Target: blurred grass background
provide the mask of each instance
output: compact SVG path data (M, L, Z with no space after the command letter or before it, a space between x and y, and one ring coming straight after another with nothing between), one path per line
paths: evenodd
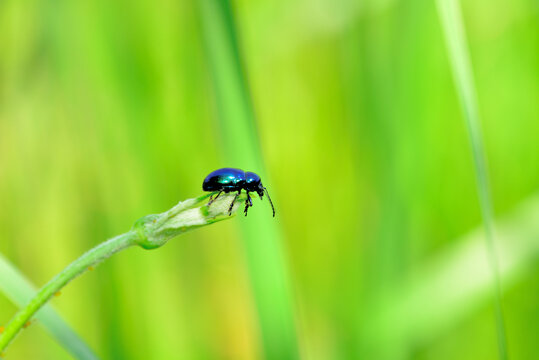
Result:
M497 351L494 311L484 272L485 248L476 231L481 225L472 158L435 6L431 1L235 1L231 5L243 70L256 117L256 137L243 141L258 143L263 164L249 170L263 173L277 209L275 222L288 282L300 356L306 359L495 359ZM0 2L0 251L40 286L87 249L112 236L124 232L142 215L167 210L179 200L200 195L202 178L217 167L236 166L229 121L220 116L219 93L212 67L221 60L212 54L204 13L208 9L193 1L128 2L8 1ZM270 215L269 205L256 200L247 220L241 217L187 234L156 251L128 250L68 286L52 303L80 335L105 359L253 359L263 357L263 344L247 256L248 232L240 229L247 221ZM539 229L539 149L539 34L537 5L529 0L499 1L471 0L462 3L485 138L496 215L500 221L500 251L509 355L513 359L533 359L539 350L536 339L539 329ZM70 356L34 324L10 346L8 359L66 359ZM5 324L17 309L0 294L0 324Z

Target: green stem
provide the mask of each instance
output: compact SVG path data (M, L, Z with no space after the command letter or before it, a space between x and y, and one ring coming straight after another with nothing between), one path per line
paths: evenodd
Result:
M41 309L36 315L36 319L49 333L73 358L81 360L95 360L99 358L90 348L60 316L51 306L45 305ZM26 305L35 295L37 290L29 280L12 264L0 253L0 293L2 293L15 305L20 308Z
M245 194L240 196L233 207L232 213L229 213L229 206L235 194L226 194L221 196L209 207L206 201L211 194L207 194L200 197L183 201L164 213L146 216L136 221L131 231L107 240L84 254L68 266L39 290L29 303L14 316L0 336L0 355L34 315L40 309L58 292L71 281L92 267L97 265L114 254L133 245L137 245L145 249L152 249L162 246L171 239L187 231L191 230L223 220L230 219L238 209L240 204L246 200Z
M57 293L66 285L71 281L89 269L89 267L97 265L115 253L136 244L139 234L133 230L124 234L115 237L97 246L84 254L68 266L45 285L25 307L19 311L9 323L0 337L0 351L3 351L40 308L49 301L49 299Z

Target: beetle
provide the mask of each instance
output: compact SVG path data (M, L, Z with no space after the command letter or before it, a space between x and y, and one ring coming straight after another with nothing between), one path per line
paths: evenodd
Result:
M259 175L253 172L248 172L235 168L221 168L210 173L204 180L202 185L203 191L218 191L218 194L214 198L211 194L208 206L209 206L218 198L221 193L237 192L229 208L229 216L231 215L234 203L244 189L247 194L244 211L246 217L247 216L248 208L252 206L252 201L249 192L256 192L262 200L264 192L267 196L273 211L273 217L275 217L275 210L267 189L263 186Z

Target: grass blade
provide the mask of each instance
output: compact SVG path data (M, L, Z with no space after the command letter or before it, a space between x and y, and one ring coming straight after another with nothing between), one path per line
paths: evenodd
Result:
M215 0L203 0L200 5L207 53L209 58L226 162L234 166L259 173L264 184L271 187L269 178L265 173L257 133L254 113L246 80L242 66L231 6L229 1ZM255 211L250 212L248 221L241 222L244 244L254 297L256 302L266 359L296 359L298 354L290 293L280 231L268 208L267 212Z
M493 278L493 284L499 353L500 359L507 359L506 335L502 305L501 285L496 247L495 231L493 209L489 185L484 147L482 139L477 101L472 72L470 57L466 42L466 37L458 0L437 0L438 11L445 37L446 46L449 54L450 62L457 91L470 140L475 167L477 188L484 228L489 262Z

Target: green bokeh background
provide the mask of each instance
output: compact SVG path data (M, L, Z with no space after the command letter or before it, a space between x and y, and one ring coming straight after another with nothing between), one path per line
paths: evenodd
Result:
M344 1L312 0L232 2L233 25L256 120L256 137L245 139L241 128L236 135L220 112L215 70L223 59L211 51L210 9L195 1L0 1L0 251L39 286L90 247L127 230L138 217L167 210L179 200L201 195L201 180L216 167L246 167L232 162L229 154L247 142L258 144L263 161L250 171L263 173L277 211L275 235L282 255L300 356L304 359L496 359L497 345L493 303L482 264L487 259L483 240L472 233L482 226L472 159L435 4L429 1ZM262 339L245 246L246 232L239 229L252 219L240 217L186 234L155 251L129 249L71 283L52 304L103 359L255 359L263 357ZM537 4L531 0L469 1L461 4L478 95L496 217L500 219L503 298L509 351L511 359L533 359L539 352L539 230L539 140L539 35ZM70 359L39 325L31 325L9 348L8 359ZM0 324L5 324L17 308L0 294ZM269 205L254 199L253 219L271 215ZM507 269L504 259L521 252Z

